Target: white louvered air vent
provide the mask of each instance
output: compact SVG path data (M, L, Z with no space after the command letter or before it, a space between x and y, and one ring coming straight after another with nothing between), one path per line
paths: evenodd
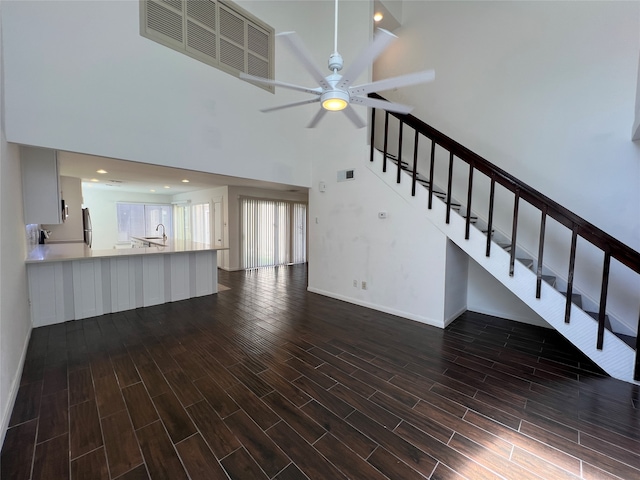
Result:
M216 34L189 20L187 22L187 49L193 49L196 51L208 56L212 59L217 59Z
M183 32L182 15L170 9L159 3L149 0L147 10L147 16L148 28L154 31L177 41L178 42L182 42L183 38Z
M216 2L197 0L195 1L187 1L187 14L190 18L199 22L215 31L216 29Z
M242 47L244 47L245 33L245 23L242 18L224 7L220 7L220 32L222 36L232 41Z
M214 0L140 0L140 15L141 35L154 41L236 76L242 72L266 78L274 78L274 29L253 16L228 0L221 2ZM273 87L267 86L260 87L273 92Z

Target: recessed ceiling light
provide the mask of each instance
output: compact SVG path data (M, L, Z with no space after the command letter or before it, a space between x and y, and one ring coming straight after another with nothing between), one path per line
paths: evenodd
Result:
M169 189L172 188L168 185L165 185L164 187L165 189Z
M379 22L384 18L382 13L380 12L376 12L373 17L373 18L375 22Z
M96 178L93 178L89 181L94 182L98 182L100 181Z
M189 180L188 179L184 179L180 181L183 183L189 183Z
M150 192L155 192L155 189L150 189Z
M96 173L103 174L109 173L107 171L103 169L100 169L96 171Z

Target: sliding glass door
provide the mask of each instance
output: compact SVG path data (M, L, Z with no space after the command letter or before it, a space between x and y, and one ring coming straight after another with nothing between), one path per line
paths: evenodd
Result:
M241 197L240 201L241 219L241 268L253 268L277 265L306 262L306 211L307 207L305 203L280 200L262 199L247 197Z

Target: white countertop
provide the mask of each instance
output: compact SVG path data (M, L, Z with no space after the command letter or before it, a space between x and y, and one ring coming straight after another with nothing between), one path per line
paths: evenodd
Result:
M115 249L98 250L92 249L83 243L63 243L39 245L27 253L26 263L41 263L66 261L86 259L158 254L166 254L181 253L199 251L209 251L228 250L228 248L214 247L208 244L181 240L167 240L166 245L159 245L143 248Z

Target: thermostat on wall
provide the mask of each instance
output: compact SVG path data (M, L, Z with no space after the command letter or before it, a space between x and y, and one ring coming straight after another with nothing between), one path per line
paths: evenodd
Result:
M340 182L351 180L355 179L354 173L354 169L350 169L348 170L338 171L337 176L337 181Z

